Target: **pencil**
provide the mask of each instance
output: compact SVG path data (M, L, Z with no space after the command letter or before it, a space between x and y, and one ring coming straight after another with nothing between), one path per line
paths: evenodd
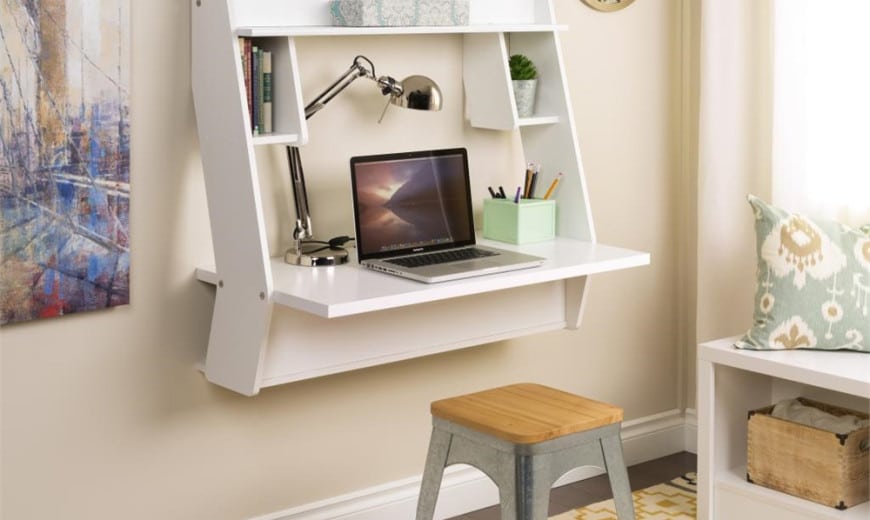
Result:
M534 165L530 162L525 173L524 186L523 184L522 197L523 199L529 198L528 192L529 193L532 176L534 169Z
M534 199L534 193L536 188L537 180L539 174L537 170L533 171L529 185L527 196L526 198L530 199Z
M561 171L554 179L546 192L544 196L544 200L548 200L549 199L560 180L563 175Z

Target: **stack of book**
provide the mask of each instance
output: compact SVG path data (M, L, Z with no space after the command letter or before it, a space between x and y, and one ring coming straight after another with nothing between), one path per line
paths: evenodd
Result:
M248 111L252 134L257 135L272 133L272 56L271 51L265 50L249 37L239 37L239 43L241 60L244 73Z

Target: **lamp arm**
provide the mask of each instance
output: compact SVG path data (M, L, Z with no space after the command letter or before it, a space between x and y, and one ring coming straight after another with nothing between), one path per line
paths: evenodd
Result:
M427 110L441 110L441 92L437 85L426 76L411 76L400 82L389 76L376 76L373 62L364 56L359 55L354 58L350 67L345 72L304 107L305 120L309 119L358 78L365 77L375 82L378 86L382 94L390 98L381 116L382 120L387 107L392 104L407 108ZM308 266L325 265L336 265L347 262L347 252L339 245L334 245L332 240L326 242L310 240L313 236L312 221L299 148L287 145L287 153L296 217L293 235L294 245L285 254L284 261L291 264Z
M293 237L297 244L296 248L298 251L300 242L313 236L313 230L302 164L298 148L293 146L287 146L288 163L291 177L291 183L296 211L296 219ZM375 79L374 64L366 57L360 55L355 57L349 69L305 106L305 116L307 120L324 107L332 99L360 77L367 77L381 84L383 89L382 79Z
M294 240L298 242L313 236L313 232L302 165L298 147L287 146L288 161L291 177L292 188L297 217L293 234Z
M305 106L305 117L308 119L320 110L331 100L351 84L359 77L365 77L381 83L380 79L376 79L373 64L369 59L360 55L355 57L351 65L347 71L335 81L320 93L310 102Z

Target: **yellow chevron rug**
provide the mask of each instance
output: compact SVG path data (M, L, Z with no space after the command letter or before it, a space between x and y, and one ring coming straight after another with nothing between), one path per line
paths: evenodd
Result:
M633 498L636 516L636 520L694 520L696 516L696 473L690 473L666 483L659 484L633 492ZM613 500L611 499L560 514L549 519L551 520L617 520Z

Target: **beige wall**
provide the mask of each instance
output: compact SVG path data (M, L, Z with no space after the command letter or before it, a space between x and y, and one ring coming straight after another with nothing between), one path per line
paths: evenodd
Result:
M652 252L652 266L594 277L582 328L496 344L264 390L258 397L246 398L207 383L193 367L207 342L212 292L192 278L193 267L211 260L210 238L189 81L189 16L187 2L176 0L133 2L132 304L124 308L2 328L2 517L12 520L53 518L236 519L263 514L419 474L422 470L429 430L428 403L435 398L520 380L542 382L624 405L628 420L682 407L681 292L678 274L682 201L680 63L680 1L643 0L618 14L597 14L578 0L556 0L557 17L571 29L562 34L565 61L599 241ZM407 137L415 124L395 111L381 128L367 126L381 108L378 99L370 112L355 113L342 98L311 123L312 143L305 156L306 172L343 168L352 152L468 143L477 172L490 168L513 167L518 151L512 137L469 129L462 124L458 36L403 39L401 45L379 39L306 42L299 47L309 95L344 68L352 54L365 50L382 71L402 75L422 71L442 81L450 105L422 136ZM324 234L347 231L349 209L331 199L334 211L318 213ZM273 195L271 233L274 249L287 229L279 220L287 205ZM343 194L340 177L323 175L320 193ZM341 152L320 137L328 132L342 144ZM328 207L321 194L313 202L316 208Z

